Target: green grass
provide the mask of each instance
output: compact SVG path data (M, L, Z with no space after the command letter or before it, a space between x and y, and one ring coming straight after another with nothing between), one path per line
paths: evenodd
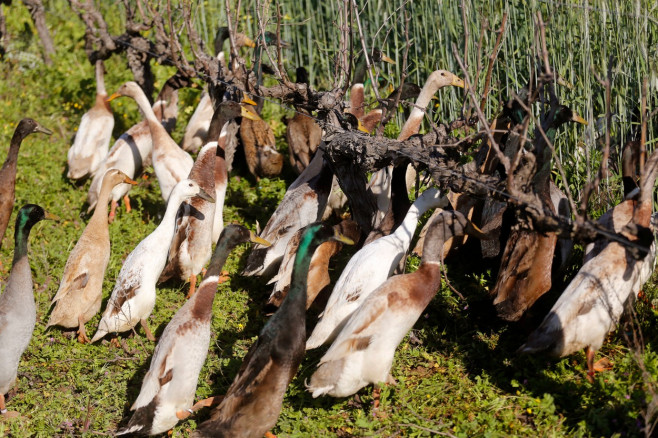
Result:
M373 411L372 387L349 399L313 398L303 389L323 351L310 352L288 390L279 422L273 432L280 436L426 436L437 433L459 436L637 436L648 397L647 382L654 385L658 370L655 327L658 322L658 294L655 276L644 288L648 300L637 304L637 321L645 336L646 348L643 357L649 378L643 378L624 334L631 327L627 321L609 337L600 354L614 362L614 370L598 375L593 385L584 380L585 361L582 353L558 361L541 356L519 357L513 352L523 343L531 326L504 324L495 318L486 290L494 285L490 266L470 271L462 259L448 265L450 282L468 299L465 303L444 286L399 347L392 372L399 385L382 389L380 410ZM57 328L43 331L66 259L87 222L85 202L89 181L75 185L65 178L66 152L81 117L94 100L93 69L84 56L83 27L64 1L47 2L47 19L59 50L52 68L40 63L38 40L25 9L18 2L5 11L9 30L8 54L0 65L0 158L5 156L15 124L23 117L32 117L55 132L51 138L38 134L28 137L20 151L15 213L24 203L37 203L63 218L60 223L44 222L36 226L30 237L30 254L37 304L37 324L32 340L19 365L18 391L8 399L9 407L22 413L21 420L0 423L0 436L88 436L111 433L126 416L138 393L154 347L140 332L126 340L133 356L104 344L81 345ZM638 105L638 79L651 72L656 59L649 48L656 44L655 23L635 24L637 10L620 1L617 14L612 1L595 3L596 10L569 9L552 2L531 2L514 8L509 2L468 2L472 57L479 34L479 17L486 16L495 28L504 9L510 11L510 25L496 66L488 114L495 114L497 102L527 78L532 12L540 7L551 20L547 28L552 59L559 72L575 86L559 92L563 100L594 120L602 115L602 90L593 79L590 65L601 75L606 57L615 55L615 130L621 139L628 128L630 109ZM197 399L225 392L265 320L262 309L270 289L259 280L238 276L248 247L237 248L226 265L232 279L220 286L215 302L211 350L198 382ZM463 44L461 14L456 2L414 2L412 78L419 83L436 66L456 70L449 43ZM112 254L104 284L104 305L124 258L158 224L164 209L152 169L131 193L134 211L127 215L122 208L111 228ZM301 62L311 63L316 84L329 84L327 72L336 30L310 2L291 2L283 8L293 22L309 18L302 26L285 27L285 38L296 43L289 70ZM263 227L294 177L287 166L282 178L254 180L239 163L231 178L223 218L254 228L257 220ZM595 124L586 133L575 127L560 134L558 143L572 186L577 192L596 163ZM400 19L385 20L393 7L389 2L369 2L364 12L367 34L371 36L382 23L392 29L383 47L401 61ZM184 300L185 286L171 282L158 289L158 301L149 322L157 337ZM115 138L141 118L133 102L126 99L112 104L116 117ZM205 15L197 23L209 40L223 13L223 1L198 2ZM173 136L179 141L199 95L199 88L182 90L179 122ZM111 92L131 76L121 56L108 60L107 88ZM619 180L611 177L593 203L598 215L619 199ZM461 97L453 90L442 94L436 117L443 122L457 116ZM3 288L11 265L13 227L11 223L0 251L0 279ZM283 109L268 103L264 112L274 126L279 147L285 151ZM184 436L209 414L202 411L193 419L179 423L173 436ZM154 66L158 89L172 72L170 67ZM336 14L336 2L320 2L322 14ZM333 268L335 278L348 257L344 253ZM118 30L121 14L113 14L109 24ZM485 37L485 53L493 48L492 34ZM92 334L100 318L98 314L86 327ZM640 13L656 14L649 6L641 6ZM384 72L392 79L398 77L398 70ZM613 9L604 21L601 8ZM409 267L418 266L418 258L410 258ZM397 128L390 126L386 133L393 137ZM386 13L379 16L374 12L379 5ZM575 274L577 263L568 272Z

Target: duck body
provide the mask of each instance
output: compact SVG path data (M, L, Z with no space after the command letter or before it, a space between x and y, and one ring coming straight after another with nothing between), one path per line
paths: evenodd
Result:
M286 138L289 148L289 156L290 162L294 170L299 174L308 166L321 141L322 134L322 130L318 124L314 121L312 116L304 110L301 110L305 112L296 112L293 118L288 121L286 129ZM296 82L299 83L309 85L308 72L303 66L296 69Z
M108 96L105 89L103 76L104 68L102 60L98 60L95 65L97 89L95 104L82 118L75 136L74 142L67 154L68 169L67 177L71 179L80 179L88 175L93 175L107 155L115 120L112 111L106 100Z
M367 297L352 315L320 362L307 387L314 397L326 394L335 397L345 397L353 394L366 385L393 381L389 374L393 362L395 350L406 334L413 326L441 286L441 263L444 242L450 237L468 232L473 232L479 235L462 214L458 212L443 211L433 222L429 232L426 246L421 264L415 272L396 276L389 278Z
M151 165L151 158L153 147L153 142L147 120L143 120L130 128L116 140L105 159L94 176L87 197L88 213L95 207L101 189L102 179L105 171L112 168L120 170L133 180L142 169ZM179 77L175 75L166 82L153 105L152 109L156 117L169 134L175 127L178 115L178 88L188 84ZM110 214L111 218L119 200L123 198L127 201L127 195L132 185L120 184L113 189L111 198L113 208ZM128 203L125 207L130 210Z
M306 333L305 323L306 283L311 256L318 245L329 239L339 239L346 243L352 243L341 236L331 227L320 224L310 224L302 237L296 257L292 284L288 295L279 309L268 321L261 331L257 340L249 350L237 375L219 406L214 410L209 420L201 424L192 437L261 437L275 425L281 410L283 398L289 383L296 373L305 353L304 344Z
M14 204L16 175L19 149L24 139L31 133L40 132L49 135L53 133L42 126L34 120L29 118L24 118L18 124L11 139L9 151L6 159L0 171L0 187L2 187L2 191L0 191L0 248L12 213Z
M100 310L102 297L102 288L105 271L110 259L110 242L107 207L113 188L117 185L123 183L135 183L119 170L111 169L106 172L100 198L101 202L70 254L65 265L59 288L51 303L55 305L46 327L57 325L69 328L79 327L79 341L84 342L89 342L85 332L84 324L90 320Z
M207 135L214 110L211 98L208 92L204 90L201 95L199 102L194 112L190 118L187 125L181 145L182 150L192 153L197 153L206 142Z
M138 322L142 324L149 338L153 338L146 326L146 319L151 313L155 305L156 295L155 285L165 265L167 258L167 252L174 234L175 216L182 201L196 195L204 195L197 183L190 180L182 180L172 192L172 196L162 221L152 233L140 242L137 246L128 256L123 264L97 330L91 342L95 342L110 332L122 332L132 329Z
M250 105L249 111L253 113L252 119L243 119L240 125L240 136L244 150L246 160L250 173L258 179L264 177L271 177L279 175L282 169L283 163L283 156L276 149L276 145L274 133L268 123L260 118L257 113L255 107Z
M137 103L148 124L153 142L152 159L153 166L159 183L163 199L167 201L175 185L188 176L194 162L190 155L178 146L157 118L150 105L146 96L137 83L133 82L128 82L122 85L119 89L110 99L122 96L132 97Z
M28 257L28 237L31 229L38 221L48 218L55 218L37 205L28 204L19 211L16 221L14 255L11 272L7 280L6 288L0 298L0 414L0 418L7 413L4 396L9 390L16 380L19 361L31 338L35 327L36 319L36 307L33 291L33 284Z
M392 234L380 238L361 248L349 261L335 285L326 307L306 344L307 349L316 348L334 339L352 314L370 294L390 276L408 249L419 219L422 214L430 208L439 206L445 203L439 190L432 187L421 194L408 211L402 223Z
M270 277L274 275L282 260L288 243L295 233L302 228L320 219L326 206L334 174L324 160L324 154L319 152L314 157L310 164L289 187L281 202L260 234L262 238L272 243L272 247L264 248L257 245L249 255L242 275Z
M154 351L149 370L143 380L140 393L131 409L134 413L126 427L116 434L120 435L130 433L151 435L165 432L175 426L182 417L186 416L192 406L200 371L205 361L210 343L213 300L216 294L220 271L232 249L238 244L250 241L266 242L256 237L244 227L232 224L227 226L221 236L207 272L198 290L177 312L167 325Z

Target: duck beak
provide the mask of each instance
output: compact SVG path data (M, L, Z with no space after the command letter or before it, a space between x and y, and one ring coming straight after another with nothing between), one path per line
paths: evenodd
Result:
M588 125L588 122L578 114L574 111L572 115L571 120L577 123L583 124L584 125Z
M248 104L253 106L257 106L257 103L251 99L247 97L243 97L242 102L240 103L244 104Z
M200 189L199 193L194 196L196 196L201 198L209 202L214 203L215 203L215 199L213 198L206 192L202 189Z
M383 53L382 54L382 61L389 63L393 65L397 64L396 63L395 61Z
M467 234L482 240L490 240L494 239L494 236L490 236L490 235L485 233L474 224L470 221L467 221L465 231Z
M338 231L339 230L334 229L334 235L332 239L343 243L349 245L354 245L355 242L351 239L345 236Z
M250 241L264 246L267 247L271 246L270 242L258 236L252 232L250 232Z
M244 45L251 48L255 48L256 46L255 42L250 38L246 36L244 36Z
M37 123L34 129L35 132L39 132L48 135L52 135L53 133L52 131L48 129Z
M450 85L461 88L465 88L465 84L463 80L455 75L454 74Z
M114 93L105 101L108 102L108 103L117 98L122 96L118 93Z
M358 121L358 130L365 133L370 134L370 133L364 126L360 120L356 120Z
M135 181L127 177L125 179L124 177L123 183L134 185L138 184L137 183L137 181Z
M248 119L256 121L257 120L262 120L255 112L248 110L245 106L241 106L241 116Z
M58 216L46 211L45 210L44 218L50 220L56 221L60 221L60 219Z

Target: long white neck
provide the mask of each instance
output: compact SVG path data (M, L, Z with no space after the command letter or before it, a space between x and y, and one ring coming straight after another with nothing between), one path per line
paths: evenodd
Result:
M104 79L104 70L103 63L101 60L97 60L95 66L96 88L97 95L107 95Z
M176 216L181 203L189 197L182 196L174 190L169 197L166 210L163 218L161 222L151 235L156 235L158 240L159 241L163 242L163 247L169 248L174 235L175 229Z
M394 238L398 239L408 246L415 232L419 220L422 215L431 208L439 207L443 201L443 197L440 196L439 190L435 188L432 188L427 190L418 198L416 200L409 209L403 221L398 227L393 234Z
M432 98L437 91L445 85L445 84L438 80L438 76L437 72L433 72L429 77L422 89L408 118L400 132L397 140L402 141L408 139L409 137L418 133L427 107Z

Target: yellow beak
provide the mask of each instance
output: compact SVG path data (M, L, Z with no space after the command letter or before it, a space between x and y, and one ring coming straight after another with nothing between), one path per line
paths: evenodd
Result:
M257 120L263 120L253 111L248 109L244 106L242 106L241 109L241 116L248 119L256 121Z
M588 122L578 114L574 111L573 112L571 120L577 123L588 125Z
M464 81L460 78L454 75L453 76L452 80L450 85L462 88L466 87Z
M249 98L245 96L243 98L241 103L245 104L254 105L252 106L257 106L257 103Z
M106 102L110 102L115 99L122 96L118 93L113 93L106 101Z
M395 61L383 53L382 54L382 61L395 65L396 63Z
M250 241L256 243L260 244L267 247L271 246L271 243L268 241L256 235L252 232L250 232Z
M358 130L365 133L370 134L370 133L364 126L360 120L358 120Z
M334 229L334 233L333 240L335 240L343 243L349 245L354 245L354 241L340 233L338 230Z
M51 213L47 211L45 211L44 214L44 218L47 219L57 221L61 220L60 219L58 216Z
M246 36L244 36L244 45L251 48L255 48L256 45L254 41L248 37Z

